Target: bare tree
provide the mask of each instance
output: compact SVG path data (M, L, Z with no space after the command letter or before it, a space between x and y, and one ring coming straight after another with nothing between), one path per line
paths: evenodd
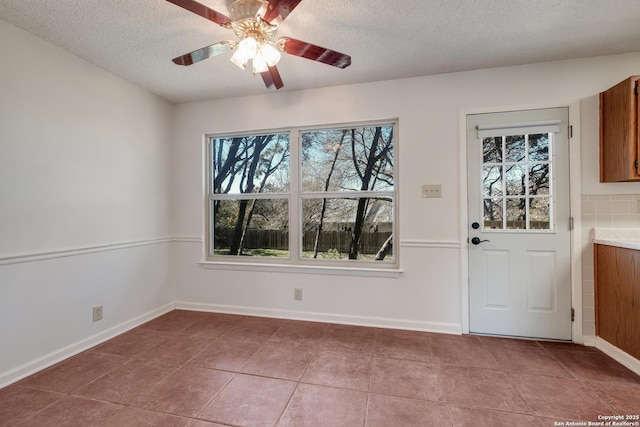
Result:
M264 173L260 184L256 193L262 193L269 178L274 172L278 170L282 163L286 161L287 157L286 155L281 156L274 166L273 162L276 156L275 155L266 156L266 159L263 160L268 164ZM255 207L257 200L253 199L251 202L251 206L247 215L247 219L244 225L238 246L239 246L238 254L242 254L243 247L246 233L251 223L255 211Z
M357 141L355 129L351 129L351 140L352 156L354 168L361 182L361 191L367 191L371 189L370 184L375 181L382 170L385 162L390 162L391 160L389 155L393 145L393 127L386 142L382 135L382 127L376 127L374 133L370 146L368 147L363 137L359 140L364 158L356 154L356 141ZM359 246L366 214L369 202L369 198L358 198L358 203L354 226L352 232L349 253L349 259L358 259Z
M328 173L324 185L324 192L328 191L333 173L346 135L347 135L347 130L343 130L341 137L340 142L333 147L334 152L334 156ZM314 241L314 245L313 258L317 258L318 254L318 250L320 238L323 228L324 223L324 219L326 211L327 199L323 197L319 220Z
M383 244L379 251L376 253L375 260L378 261L383 261L386 256L392 249L393 245L393 234L391 234L386 240Z

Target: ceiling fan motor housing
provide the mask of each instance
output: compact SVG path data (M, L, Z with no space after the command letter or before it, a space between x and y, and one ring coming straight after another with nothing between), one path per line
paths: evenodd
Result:
M235 0L230 7L230 17L232 21L241 21L247 19L255 19L256 15L262 6L264 2L261 0Z

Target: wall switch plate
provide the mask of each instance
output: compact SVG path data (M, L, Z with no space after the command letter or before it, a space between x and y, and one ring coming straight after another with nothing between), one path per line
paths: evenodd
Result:
M294 291L294 299L300 301L302 300L302 289L300 288L295 288Z
M93 309L93 322L95 322L103 319L103 306L101 305L98 306L94 306Z
M436 184L434 185L422 185L422 197L425 198L438 198L442 197L441 190L441 186L440 184Z

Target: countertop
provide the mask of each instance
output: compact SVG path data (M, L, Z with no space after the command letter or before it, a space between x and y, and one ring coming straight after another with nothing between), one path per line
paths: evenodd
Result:
M640 229L624 229L602 228L595 228L593 231L593 243L630 249L640 250Z

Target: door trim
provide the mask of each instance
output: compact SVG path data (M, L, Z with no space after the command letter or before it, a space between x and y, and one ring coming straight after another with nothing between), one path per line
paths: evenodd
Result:
M583 317L582 296L583 292L582 283L582 258L581 253L582 241L581 202L580 125L580 101L565 102L542 104L476 108L470 109L461 109L459 113L459 147L460 219L459 227L461 246L460 254L461 300L462 330L463 334L468 334L470 329L469 310L469 266L468 251L469 245L467 241L468 229L468 197L467 174L467 116L471 114L500 113L498 112L566 107L569 111L569 123L573 128L573 134L569 141L569 160L570 174L569 178L570 196L570 209L571 215L574 219L574 226L570 237L571 253L571 294L572 306L575 311L575 317L571 327L573 342L583 344L585 340L582 322Z

